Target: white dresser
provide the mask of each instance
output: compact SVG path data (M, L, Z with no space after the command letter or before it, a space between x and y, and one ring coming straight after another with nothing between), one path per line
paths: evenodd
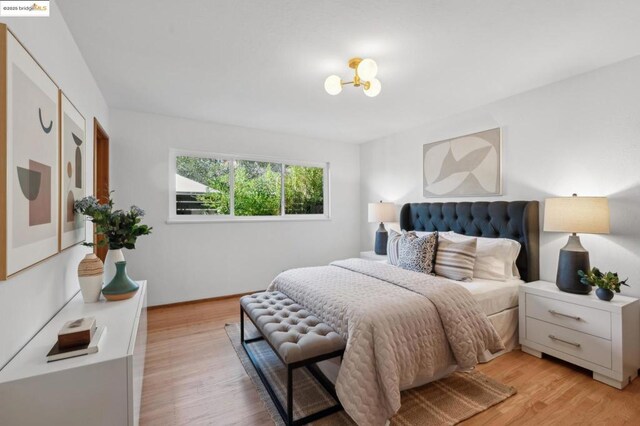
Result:
M55 425L76 426L94 425L113 426L134 425L138 424L144 367L146 340L146 281L141 281L138 293L132 298L124 301L84 304L80 292L66 304L22 350L0 371L0 425L7 426ZM102 338L98 353L47 363L46 355L57 338L57 333L66 321L93 315L98 325L107 325L106 333Z
M545 353L588 369L593 372L593 378L621 390L636 377L640 366L640 300L616 294L611 302L601 301L596 297L595 291L588 295L578 295L560 291L554 283L537 281L520 286L519 303L519 327L520 341L523 351L538 357Z

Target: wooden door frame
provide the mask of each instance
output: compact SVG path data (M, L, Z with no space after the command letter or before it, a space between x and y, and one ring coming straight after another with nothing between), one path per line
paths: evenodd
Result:
M94 196L102 203L106 202L105 195L108 199L108 194L110 189L109 182L109 170L110 166L109 155L109 137L95 116L94 116L94 159L93 188ZM107 248L100 248L94 247L94 252L104 261L106 254ZM99 177L102 182L106 181L106 187L99 191ZM93 230L93 242L97 243L95 232L95 224ZM101 192L106 188L106 194ZM100 177L98 171L101 171Z

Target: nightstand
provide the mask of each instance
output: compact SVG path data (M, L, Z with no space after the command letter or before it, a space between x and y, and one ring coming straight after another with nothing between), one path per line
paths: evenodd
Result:
M387 255L379 255L377 254L373 251L366 251L364 252L360 252L360 258L362 259L374 261L386 261L387 259Z
M599 300L593 291L590 295L573 294L560 291L554 283L537 281L521 285L519 296L519 332L522 351L540 358L545 353L591 370L594 379L617 388L622 389L636 377L640 366L640 300L618 294L609 302Z

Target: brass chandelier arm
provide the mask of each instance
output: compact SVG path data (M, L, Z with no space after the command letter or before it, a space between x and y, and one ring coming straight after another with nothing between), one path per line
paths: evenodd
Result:
M365 90L368 90L370 86L370 82L368 81L357 81L359 82L353 81L345 82L341 81L342 86L347 85L353 85L356 87L363 86Z

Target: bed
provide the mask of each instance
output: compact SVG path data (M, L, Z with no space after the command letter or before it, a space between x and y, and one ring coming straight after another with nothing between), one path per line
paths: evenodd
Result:
M334 262L330 266L289 270L277 277L268 289L282 291L337 331L348 343L342 360L330 360L318 366L336 385L336 390L347 413L360 424L383 424L400 406L400 391L439 379L454 371L472 368L479 362L485 362L517 345L517 296L519 281L461 283L401 269L391 265L354 259ZM401 207L400 226L406 231L449 232L477 237L514 239L522 245L516 262L522 281L538 280L538 204L535 200L506 202L412 203Z
M476 279L471 283L457 283L466 287L474 296L500 335L506 349L495 354L484 353L480 362L487 362L513 349L518 346L518 287L520 283L539 280L539 201L514 201L509 202L410 203L403 205L400 214L400 228L409 231L436 231L443 232L452 231L458 234L479 237L512 239L520 243L521 247L516 263L521 278L502 282Z

